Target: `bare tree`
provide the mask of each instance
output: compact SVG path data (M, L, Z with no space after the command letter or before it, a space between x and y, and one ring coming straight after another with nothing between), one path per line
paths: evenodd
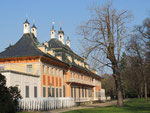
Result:
M83 44L84 50L84 54L88 57L92 58L95 62L98 62L99 66L99 68L104 67L108 67L112 69L113 73L113 77L115 81L116 89L116 93L118 98L117 105L119 106L123 106L122 86L121 85L119 65L120 57L120 53L121 55L123 45L125 40L123 39L127 38L128 35L127 30L126 23L129 22L129 18L131 17L130 13L126 10L122 11L117 11L117 9L113 8L112 4L110 3L109 3L102 7L98 6L94 6L96 7L90 9L91 13L91 17L88 21L84 23L80 26L79 33L83 38L82 42Z
M147 86L148 88L147 84L148 80L147 82L148 79L147 79L149 75L149 73L147 73L149 69L148 69L150 62L149 57L150 59L150 18L146 18L143 22L143 24L138 26L136 26L134 38L136 38L134 42L135 42L134 47L133 44L132 45L131 43L132 47L131 49L135 51L133 52L134 56L136 54L140 60L140 63L139 61L141 68L141 74L143 78L144 90L144 96L146 100L147 98Z

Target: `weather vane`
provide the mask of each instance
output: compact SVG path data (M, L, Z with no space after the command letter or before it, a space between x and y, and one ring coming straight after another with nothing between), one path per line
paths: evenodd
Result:
M62 27L62 20L60 23L60 27Z

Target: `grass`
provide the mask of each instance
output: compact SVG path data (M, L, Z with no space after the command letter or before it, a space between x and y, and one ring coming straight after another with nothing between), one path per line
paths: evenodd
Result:
M122 107L111 106L102 108L94 108L86 109L76 110L65 112L63 113L150 113L150 97L148 100L140 99L133 99L127 102L124 103L126 104Z
M16 112L19 113L37 113L35 112L30 112L24 111L26 112Z
M34 112L16 112L19 113L36 113Z

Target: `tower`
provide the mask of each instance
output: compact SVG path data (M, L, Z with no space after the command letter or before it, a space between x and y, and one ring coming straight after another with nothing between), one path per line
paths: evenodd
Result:
M23 33L26 34L26 33L30 33L30 25L29 27L30 24L26 18L26 21L24 23L24 29Z
M67 36L66 46L67 45L69 47L70 47L70 43L69 36Z
M54 22L52 22L52 26L51 33L51 39L55 39L55 31L54 26Z
M37 29L34 23L33 26L31 28L31 34L32 32L37 39Z
M58 32L58 37L60 41L64 44L65 44L64 39L64 31L62 29L61 24L63 23L60 23L60 30Z

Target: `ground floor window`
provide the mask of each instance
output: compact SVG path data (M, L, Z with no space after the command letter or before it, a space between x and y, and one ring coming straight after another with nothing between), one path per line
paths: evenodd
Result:
M85 90L85 97L87 97L86 87Z
M46 89L47 88L43 87L43 97L46 97Z
M92 97L92 89L89 89L89 97Z
M26 96L24 97L29 98L29 86L25 86L25 90Z
M84 88L82 88L82 97L84 97Z
M56 97L58 97L58 88L56 88Z
M80 86L79 89L79 99L81 97L80 92Z
M73 87L71 87L71 97L73 97Z
M55 88L52 88L52 97L55 97Z
M63 85L63 97L67 96L65 94L65 85Z
M37 95L37 86L34 86L34 96L36 99Z
M52 96L51 95L51 91L49 87L48 89L48 97Z
M62 90L61 87L59 93L60 91L60 97L62 97Z
M74 87L74 98L76 98L76 87Z

